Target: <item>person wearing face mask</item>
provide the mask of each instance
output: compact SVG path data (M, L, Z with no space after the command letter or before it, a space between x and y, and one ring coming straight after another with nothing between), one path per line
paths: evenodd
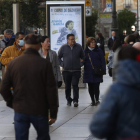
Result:
M24 44L23 38L25 37L24 33L20 32L18 32L17 34L16 32L15 39L15 43L13 45L6 48L4 50L0 58L1 63L5 66L5 71L6 71L8 63L15 58L23 54L24 50L23 46Z
M50 40L48 36L42 36L41 39L41 46L42 46L40 50L39 49L39 53L41 56L42 57L50 62L51 62L53 69L53 70L55 77L58 87L61 87L62 83L62 79L61 75L60 70L58 59L56 52L50 49Z
M104 55L101 49L97 46L96 41L94 37L89 37L87 40L87 47L84 52L85 53L85 57L84 70L83 81L84 83L88 83L88 89L91 99L92 103L91 101L91 106L96 106L100 103L99 100L99 96L100 92L99 87L100 87L100 83L103 82L103 75L99 75L96 73L95 72L95 68L100 67L101 67L104 75L106 72L106 67Z

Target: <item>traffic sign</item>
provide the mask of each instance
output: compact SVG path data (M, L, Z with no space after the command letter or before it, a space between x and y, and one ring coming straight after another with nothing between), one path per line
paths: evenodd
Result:
M86 8L86 16L91 16L92 15L92 11L91 8Z
M86 0L85 3L86 6L90 6L91 4L91 0Z
M112 6L112 3L106 3L106 7L109 8L113 7Z

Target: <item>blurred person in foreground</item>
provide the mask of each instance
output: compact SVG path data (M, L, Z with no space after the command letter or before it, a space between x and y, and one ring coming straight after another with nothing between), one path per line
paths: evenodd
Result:
M13 60L9 63L3 80L2 81L1 89L1 93L3 97L6 102L7 106L14 109L15 113L14 112L15 130L16 140L28 140L30 124L34 124L33 125L37 132L38 136L37 135L37 140L50 140L49 134L48 119L48 110L49 108L52 122L55 122L57 117L58 105L58 97L55 78L53 72L52 66L50 62L44 59L39 55L38 51L40 48L40 42L41 42L39 37L33 34L29 34L24 38L25 44L25 49L26 49L23 55ZM13 95L10 91L11 86L13 87Z
M62 79L61 75L60 68L57 55L56 52L50 49L50 40L48 36L42 36L41 39L41 47L39 51L39 53L41 56L42 57L50 62L51 62L53 69L53 70L55 77L58 88L60 88L62 84Z
M111 86L107 92L105 97L99 108L95 114L93 118L93 120L90 126L90 129L93 135L98 138L105 138L108 140L133 140L137 139L138 136L140 140L140 111L139 107L140 99L140 72L139 74L140 68L140 51L139 51L132 47L124 47L119 51L118 56L118 63L116 67L116 82L112 85Z
M140 42L136 42L133 46L135 48L140 51Z
M140 42L139 33L138 32L134 32L134 34L133 34L135 37L135 42Z
M84 69L83 81L84 83L88 83L88 89L91 99L92 103L91 101L91 106L96 106L100 103L99 99L100 89L99 90L100 86L100 83L103 82L103 75L104 74L106 73L106 67L104 55L101 49L97 47L96 41L94 37L89 37L87 40L87 47L84 52L85 52L85 56ZM95 67L99 67L103 70L103 74L102 73L102 75L97 75L94 70L95 70Z
M136 41L136 39L134 35L132 34L130 35L128 35L127 40L128 45L126 45L132 47Z
M96 42L97 40L97 45L103 52L103 53L105 57L105 53L104 42L104 38L102 34L103 33L97 33L96 35L97 39Z

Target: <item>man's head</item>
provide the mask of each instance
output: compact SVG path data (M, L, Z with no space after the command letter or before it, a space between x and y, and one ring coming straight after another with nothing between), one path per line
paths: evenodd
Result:
M112 31L112 36L115 37L116 35L115 31Z
M68 34L67 37L67 41L70 46L73 46L75 43L75 38L74 34Z
M28 34L24 39L25 45L25 49L32 48L38 51L40 49L41 45L41 43L40 45L41 41L40 37L34 34Z
M140 51L140 42L136 42L133 46L135 48Z
M48 36L42 36L41 39L41 45L43 50L49 50L50 48L50 40Z
M18 47L23 47L24 43L23 39L25 36L23 32L17 32L15 36L15 42Z
M4 31L4 35L6 39L7 38L10 39L13 34L14 36L14 33L12 29L7 29Z
M126 30L123 30L123 35L126 36Z
M34 31L35 34L38 34L38 30L36 28Z
M74 25L73 21L70 20L66 22L65 27L69 29L67 30L71 30L69 31L73 30Z

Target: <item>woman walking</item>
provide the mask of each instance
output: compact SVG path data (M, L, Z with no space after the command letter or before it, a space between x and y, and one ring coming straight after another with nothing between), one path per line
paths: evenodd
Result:
M98 105L100 103L99 101L99 97L100 89L99 91L100 83L103 82L103 74L107 73L106 72L106 67L104 55L101 49L96 45L96 41L95 38L91 37L90 36L87 40L87 47L84 52L85 52L85 57L84 70L84 74L83 81L84 83L88 83L88 89L91 99L92 102L91 105L92 106ZM100 75L96 74L98 73L98 71L102 70L103 73ZM100 69L97 68L101 67L100 68ZM96 69L97 71L95 71Z
M97 47L98 45L99 49L100 47L103 52L103 53L105 57L105 53L104 42L104 38L102 34L103 33L98 33L96 34L97 40Z

